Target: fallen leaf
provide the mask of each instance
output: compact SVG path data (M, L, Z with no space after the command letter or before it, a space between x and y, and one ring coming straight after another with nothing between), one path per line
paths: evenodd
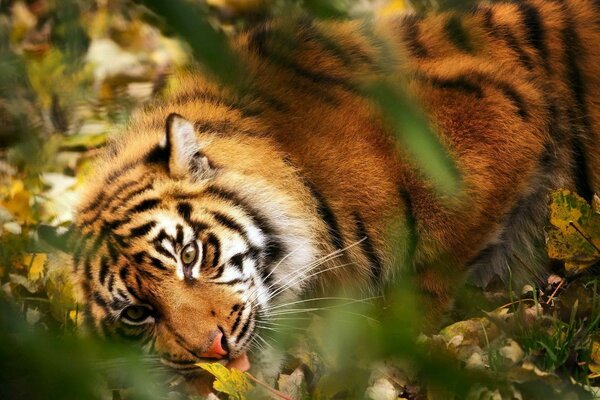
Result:
M515 341L511 339L507 339L505 346L499 349L500 355L511 362L513 365L516 364L522 360L525 354L519 344Z
M4 193L4 199L0 200L0 205L10 212L18 221L26 223L32 222L32 211L30 202L32 195L25 187L23 181L17 179L13 181L10 188L2 190Z
M215 380L213 384L213 388L218 391L227 394L237 400L246 400L246 394L252 389L252 385L246 374L236 369L228 369L220 363L198 363L196 365L205 370L214 376Z
M551 225L547 231L547 244L548 254L551 258L564 261L566 270L572 274L581 272L600 260L600 214L595 213L586 201L575 193L568 190L556 190L551 193L551 201L549 207Z
M28 273L28 279L32 281L36 281L43 277L44 269L45 264L47 259L47 254L41 253L36 254L27 254L23 255L23 264L29 268Z

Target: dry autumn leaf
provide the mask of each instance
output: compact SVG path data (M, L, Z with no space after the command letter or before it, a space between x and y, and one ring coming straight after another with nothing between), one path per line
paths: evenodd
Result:
M549 207L551 225L547 231L547 245L548 253L551 258L564 261L566 270L570 273L578 273L583 271L600 260L600 214L593 211L591 206L582 198L569 190L557 190L551 193L551 201Z

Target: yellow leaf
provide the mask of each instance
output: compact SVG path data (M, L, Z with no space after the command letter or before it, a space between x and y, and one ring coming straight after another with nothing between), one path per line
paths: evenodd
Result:
M25 188L24 183L20 180L15 180L8 190L3 190L4 195L4 199L0 202L0 206L5 208L18 220L22 222L32 222L31 205L30 206L31 193Z
M387 15L397 13L405 10L406 8L406 4L404 0L391 0L386 6L382 8L379 12L380 15Z
M28 278L31 281L36 281L40 279L43 275L44 271L44 267L47 259L47 254L41 253L36 254L27 254L23 255L23 264L29 267Z
M213 388L218 391L226 394L238 400L246 400L246 394L252 389L252 385L246 374L236 369L229 369L218 363L198 363L196 365L210 373L215 377L215 381L213 384Z
M582 272L600 259L600 214L593 211L591 206L582 198L569 190L556 190L551 193L551 201L549 207L551 225L547 231L547 246L548 254L551 258L564 261L567 271L573 273Z

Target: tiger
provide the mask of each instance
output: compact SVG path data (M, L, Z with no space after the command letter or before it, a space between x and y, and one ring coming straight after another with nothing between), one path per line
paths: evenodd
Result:
M221 84L200 67L192 67L173 76L164 96L135 112L121 133L113 138L89 178L74 217L72 255L74 270L87 305L87 321L103 338L124 337L159 355L164 364L185 376L194 376L199 360L212 359L243 370L255 367L247 355L272 308L314 292L332 293L347 285L377 292L409 275L418 297L410 307L419 306L433 328L450 309L457 288L469 281L484 285L497 276L503 279L538 279L547 273L547 257L543 247L548 193L553 188L570 188L589 200L600 187L600 2L589 0L528 0L479 4L469 12L401 13L372 20L318 20L301 16L285 21L271 20L234 35L230 44L244 62L251 90L241 94ZM400 85L418 104L439 141L444 145L460 176L460 191L453 195L443 194L394 136L394 129L372 97L360 89L369 79ZM393 59L393 69L384 69L378 61L384 51Z

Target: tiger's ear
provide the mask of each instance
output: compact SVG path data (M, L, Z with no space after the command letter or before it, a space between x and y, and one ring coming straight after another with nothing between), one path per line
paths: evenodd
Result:
M44 224L40 224L37 228L37 234L39 239L44 243L59 251L66 252L71 252L73 245L73 240L74 234L72 228L56 227Z
M187 120L178 114L173 113L167 116L165 141L164 145L168 154L168 163L170 175L177 178L182 178L190 175L194 179L200 179L208 177L214 170L213 166L202 150L201 142L196 135L195 129L193 123Z

